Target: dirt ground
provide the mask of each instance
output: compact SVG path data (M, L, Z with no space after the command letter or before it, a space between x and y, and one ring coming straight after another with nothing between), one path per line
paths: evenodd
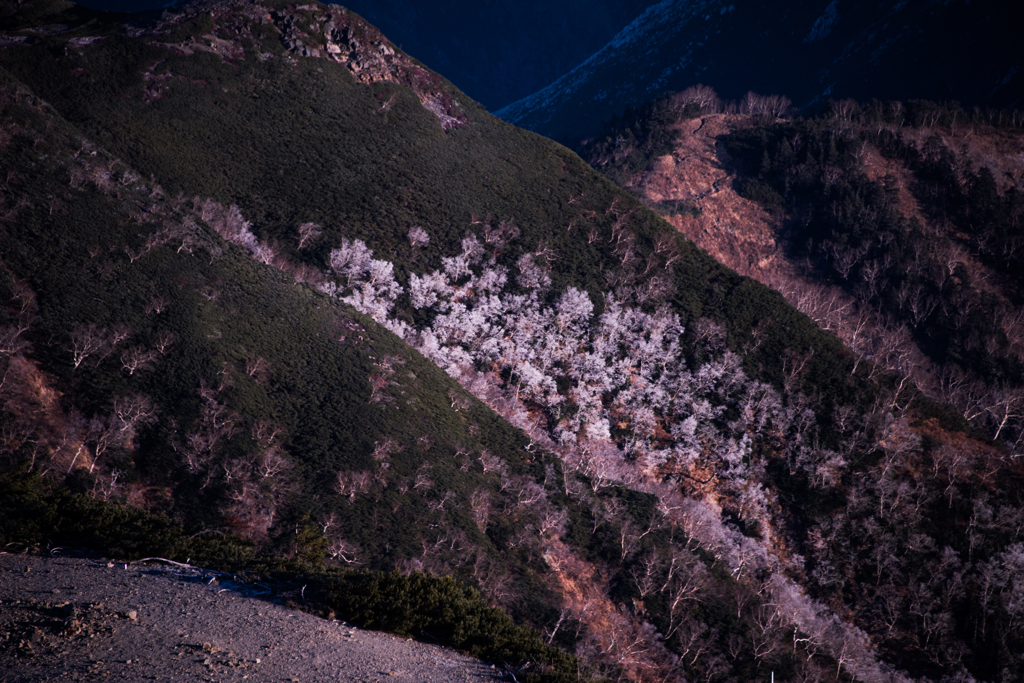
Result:
M231 590L214 573L153 563L137 565L85 559L0 553L0 682L77 681L343 681L403 683L482 683L499 680L500 672L489 665L447 649L376 632L360 630L341 622L321 618Z
M649 202L681 201L689 203L699 211L699 215L673 215L665 218L678 230L722 263L739 272L759 279L761 274L788 266L779 256L776 240L777 223L757 204L740 196L735 187L736 176L728 167L728 158L721 140L724 136L751 125L750 117L715 114L683 121L678 126L679 136L673 153L658 158L634 178L634 185Z

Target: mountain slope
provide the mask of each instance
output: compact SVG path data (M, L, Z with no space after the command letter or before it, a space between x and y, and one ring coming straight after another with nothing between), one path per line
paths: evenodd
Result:
M467 514L444 500L490 490L489 477L467 471L467 456L483 447L478 434L486 430L486 448L510 468L510 475L522 476L531 468L521 455L526 440L479 403L472 402L450 378L369 319L295 281L293 275L265 267L206 226L247 233L232 211L215 204L168 199L160 189L80 136L49 108L8 79L5 83L6 168L11 169L4 194L5 300L11 302L6 321L5 456L8 466L27 460L35 470L69 477L72 487L108 499L169 512L191 525L220 526L286 554L295 552L295 527L316 523L323 533L325 553L370 567L391 568L402 562L423 562L425 545L441 557L493 546ZM527 604L546 593L526 564L515 571L531 588ZM422 485L404 496L419 472L428 469L437 495L424 495ZM447 532L460 534L461 545L445 550L432 545ZM506 581L516 561L505 560L489 576ZM507 496L495 489L495 506ZM441 533L418 523L429 519Z
M57 5L39 23L11 21L0 62L7 70L3 256L8 275L7 365L6 424L5 466L47 470L50 483L166 510L182 521L247 534L273 555L332 555L334 561L458 576L568 649L594 674L639 680L755 678L777 673L811 680L940 678L940 668L992 679L991 667L1016 667L1016 533L1003 521L973 522L978 500L1011 516L1021 508L1017 469L999 450L959 434L950 414L869 366L765 287L720 265L564 147L496 120L437 75L415 63L359 18L336 7L217 2L124 21ZM954 554L963 588L949 601L920 572L944 578ZM899 600L922 602L923 620L880 621ZM896 559L867 550L888 533ZM944 625L922 649L921 628ZM160 336L166 314L177 341Z
M820 119L790 121L715 112L714 93L693 88L655 103L584 148L587 159L662 214L679 230L727 264L771 286L874 364L874 373L889 368L932 395L950 402L981 432L1005 440L1010 459L1019 459L1020 345L1016 322L1021 316L1013 216L1019 214L1020 159L1024 141L1010 114L972 117L957 109L921 102L862 107L851 101L838 102ZM865 615L880 598L894 617L913 606L893 600L896 593L909 589L879 565L875 581L889 586L874 599L835 575L817 577L817 581L840 581L855 596L846 603ZM893 541L870 531L864 534L851 528L849 533L869 547ZM984 480L982 462L974 459L968 469ZM987 515L981 498L972 501L975 515ZM941 455L934 453L934 475L942 477ZM947 501L952 509L962 492L949 491ZM1019 527L1003 527L1011 539L1019 539ZM946 440L929 429L918 437ZM959 450L948 441L939 450Z
M764 94L785 94L800 108L833 98L959 100L967 106L1014 107L1022 101L1022 64L1014 46L1015 9L1009 5L966 3L843 1L818 0L787 3L784 8L753 3L706 0L699 2L665 1L651 7L598 52L548 86L496 112L504 119L557 140L577 141L597 134L601 123L660 95L701 83L713 86L726 98L738 100L750 90Z

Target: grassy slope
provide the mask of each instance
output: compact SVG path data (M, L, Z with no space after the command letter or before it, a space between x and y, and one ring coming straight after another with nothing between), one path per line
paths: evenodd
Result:
M188 212L165 200L151 198L149 187L123 186L111 197L89 185L71 188L68 180L82 137L47 108L12 94L18 86L6 79L4 118L17 126L17 133L3 151L4 167L19 171L8 180L3 198L8 209L17 199L24 204L2 230L5 301L10 299L16 282L26 282L35 293L37 314L26 336L32 344L32 358L62 397L58 419L65 428L77 413L87 418L106 415L114 398L139 392L157 405L159 422L141 431L137 448L112 449L97 472L122 471L120 483L143 488L151 503L194 525L217 524L223 517L228 485L203 473L189 473L176 453L201 417L200 386L228 383L218 395L239 429L224 445L217 460L245 457L259 448L247 434L260 419L282 429L281 445L295 466L268 494L278 502L275 548L284 553L295 548L290 530L307 513L319 519L331 513L369 567L392 567L397 559L417 556L437 535L424 522L463 533L466 547L494 557L498 549L469 519L463 502L439 513L428 509L427 502L449 489L462 501L475 488L496 488L494 476L460 470L456 450L486 448L505 459L512 473L543 477L544 459L523 460L525 437L474 400L469 410L453 411L449 391L462 392L454 381L399 340L347 306L254 261L204 228L205 247L189 254L165 244L132 263L124 251L158 226L137 219L147 213L167 222ZM130 326L129 344L149 345L158 331L172 331L179 339L150 371L126 375L116 353L74 369L70 361L70 330L78 323ZM373 446L388 437L407 447L391 456L391 478L411 477L425 460L433 464L431 473L441 492L400 496L393 488L350 505L330 492L336 471L374 470ZM391 404L371 403L368 377L375 372L375 360L388 356L399 358ZM503 559L525 592L525 611L539 610L550 597L523 558ZM245 372L246 360L256 356L271 361L270 377L259 384ZM172 302L159 314L145 312L148 301L161 294ZM114 164L101 152L92 161ZM430 445L416 441L427 435Z

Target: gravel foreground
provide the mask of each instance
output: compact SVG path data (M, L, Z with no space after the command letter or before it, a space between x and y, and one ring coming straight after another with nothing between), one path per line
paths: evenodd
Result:
M0 683L65 680L98 681L296 681L300 682L343 681L405 683L489 683L500 679L498 669L451 650L349 626L343 622L327 620L224 588L213 573L151 564L137 565L75 558L0 554Z

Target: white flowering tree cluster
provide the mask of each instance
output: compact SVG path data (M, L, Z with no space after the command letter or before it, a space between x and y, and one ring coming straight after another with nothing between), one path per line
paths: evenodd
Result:
M395 300L404 290L395 280L392 262L372 258L373 252L360 240L343 239L340 247L331 251L329 258L331 271L343 282L341 286L333 282L328 282L321 286L322 290L334 296L338 296L362 312L372 317L378 322L386 325L399 334L403 329L389 324Z
M454 377L467 383L485 373L491 385L500 384L506 398L531 416L534 435L590 476L611 481L636 481L638 477L713 475L734 485L739 509L757 518L764 514L764 491L747 470L752 434L770 424L783 431L793 422L793 410L784 408L779 396L770 386L748 379L741 370L739 357L718 344L712 360L689 370L680 341L684 329L678 315L666 307L648 310L628 304L614 293L605 295L600 316L589 294L570 286L562 293L552 293L548 266L553 256L545 246L519 256L515 274L496 262L495 249L468 232L457 255L442 258L441 269L410 276L407 289L396 283L391 262L373 259L373 253L361 240L343 240L340 248L331 252L330 265L338 280L322 287L396 332ZM404 292L423 323L416 328L393 318L394 303Z

